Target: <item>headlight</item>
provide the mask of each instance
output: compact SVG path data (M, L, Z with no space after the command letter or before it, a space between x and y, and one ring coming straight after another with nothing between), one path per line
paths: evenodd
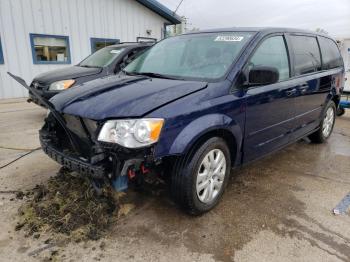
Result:
M71 79L69 80L65 80L54 82L51 84L50 83L49 90L52 91L59 91L67 89L71 87L75 82L76 81Z
M115 143L128 148L137 148L142 147L153 144L158 141L160 134L164 121L164 119L148 118L143 119L117 120L110 120L105 123L102 128L99 134L98 139L100 141L106 142Z

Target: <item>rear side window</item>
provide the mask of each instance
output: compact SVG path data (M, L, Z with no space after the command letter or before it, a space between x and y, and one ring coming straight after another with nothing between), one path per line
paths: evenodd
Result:
M277 69L279 73L279 81L285 80L289 78L289 62L286 47L283 36L274 36L265 40L258 48L250 60L248 64L249 67L252 68L255 66L264 66L273 67Z
M304 36L298 36L292 35L291 39L294 52L294 68L296 76L316 72L321 70L321 61L320 52L317 41L316 37Z
M321 50L322 55L323 69L330 69L342 66L342 59L338 48L335 42L330 39L323 37L319 37L319 42Z

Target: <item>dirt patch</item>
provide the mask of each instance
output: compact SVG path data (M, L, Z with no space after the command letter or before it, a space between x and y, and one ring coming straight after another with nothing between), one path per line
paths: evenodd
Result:
M115 223L120 216L126 213L124 207L122 214L117 214L120 209L119 202L119 195L112 189L107 187L102 190L102 194L98 195L91 185L90 181L76 173L73 173L62 170L55 176L50 178L47 185L38 185L28 192L19 194L18 198L27 200L19 209L19 221L16 226L15 230L24 230L27 236L40 237L40 233L45 232L56 233L55 237L61 237L78 242L84 240L97 240Z

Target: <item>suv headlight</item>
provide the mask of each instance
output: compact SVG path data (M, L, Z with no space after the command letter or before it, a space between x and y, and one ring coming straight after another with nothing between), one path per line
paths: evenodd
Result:
M106 142L115 143L128 148L137 148L147 146L152 144L158 141L164 121L164 119L152 118L146 118L142 119L115 120L110 120L105 123L104 124L99 134L98 139L100 141Z
M54 82L51 84L50 83L49 90L52 91L59 91L67 89L71 87L75 82L75 80L71 79L67 80L63 80Z

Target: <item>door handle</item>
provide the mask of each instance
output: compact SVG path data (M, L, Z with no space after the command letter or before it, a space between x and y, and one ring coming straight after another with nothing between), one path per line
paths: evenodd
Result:
M293 89L289 90L286 91L286 95L289 97L297 93L295 92L297 91L294 87Z
M309 87L307 83L305 83L299 86L300 92L303 96L304 95L307 93L308 87Z
M300 89L300 93L303 95L307 93L307 87L303 87Z

